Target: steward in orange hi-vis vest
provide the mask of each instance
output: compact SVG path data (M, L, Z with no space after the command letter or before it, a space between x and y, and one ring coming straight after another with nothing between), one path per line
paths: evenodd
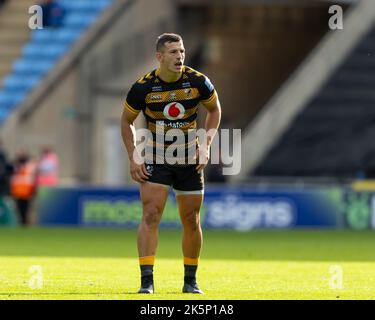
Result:
M11 193L14 199L23 199L27 200L32 198L34 195L36 187L36 164L31 161L29 161L17 167L11 180Z

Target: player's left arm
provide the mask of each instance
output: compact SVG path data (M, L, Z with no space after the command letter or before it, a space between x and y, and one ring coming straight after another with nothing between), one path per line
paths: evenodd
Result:
M219 99L216 90L213 93L211 98L205 101L201 101L202 105L204 106L207 111L207 114L205 124L205 128L207 133L207 137L208 147L210 146L220 124L221 116L221 107Z
M199 164L197 167L197 171L199 172L207 166L210 154L210 147L219 127L221 118L221 107L219 99L215 89L212 94L208 99L201 101L201 103L205 108L207 110L207 114L205 124L206 135L207 139L205 144L204 142L199 151Z

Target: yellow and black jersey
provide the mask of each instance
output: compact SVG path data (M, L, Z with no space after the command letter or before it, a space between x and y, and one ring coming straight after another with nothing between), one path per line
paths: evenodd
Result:
M158 146L160 139L159 135L164 135L163 139L170 129L179 129L184 135L185 143L177 146L185 149L185 162L189 154L189 149L196 149L197 145L196 138L192 139L188 139L188 133L190 129L196 129L197 125L197 114L199 102L208 103L212 101L216 96L216 92L210 80L203 74L189 67L184 66L180 79L174 82L165 82L158 77L158 69L152 71L137 81L133 85L128 93L124 106L130 112L137 114L142 111L145 116L147 123L147 128L152 132L153 140L148 142L148 146L153 148L153 162L157 159L160 161L164 156L164 150L173 143L176 147L176 141L169 142L164 140L164 147L161 151Z

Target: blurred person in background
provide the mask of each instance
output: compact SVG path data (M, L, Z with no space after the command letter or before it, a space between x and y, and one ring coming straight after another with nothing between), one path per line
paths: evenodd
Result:
M11 194L16 204L17 211L22 225L26 226L30 224L29 217L30 206L36 192L36 171L37 167L36 162L32 160L28 153L22 150L17 156L14 165L14 171L11 180Z
M184 65L185 51L181 35L166 33L158 37L156 45L156 57L160 65L158 69L152 71L134 83L127 95L122 116L122 136L129 158L131 175L134 181L140 183L140 192L143 209L141 221L138 232L138 251L141 276L141 286L139 293L150 294L154 292L153 269L158 240L158 228L169 193L169 187L173 186L183 228L182 244L184 271L184 282L182 293L203 294L196 282L196 276L203 236L200 221L200 211L203 200L204 186L204 179L203 172L209 160L209 149L220 122L221 114L221 109L217 93L209 79L201 73L189 67ZM157 125L162 126L163 135L162 140L166 136L165 132L170 128L178 128L184 142L180 147L183 151L182 158L177 158L180 162L169 164L168 157L163 146L158 145L156 140ZM140 157L135 146L136 137L133 123L141 111L145 114L149 131L152 135L152 139L148 141L152 154L146 153L146 163L141 164ZM186 142L186 137L189 129L196 129L198 106L200 102L207 111L205 130L207 134L207 143L198 146L196 137L192 137L191 141Z
M13 211L9 202L10 188L10 179L13 171L13 167L7 158L6 153L3 149L1 139L0 142L0 224L9 224L10 221L13 215Z
M62 26L63 24L63 20L65 13L65 12L63 8L59 3L54 0L45 0L40 3L43 13L43 27L50 27L57 28Z
M57 155L51 147L46 146L42 148L39 159L37 169L37 183L38 187L46 186L47 187L52 187L58 185L59 167L59 160Z
M2 145L2 141L0 139L0 197L5 197L3 196L9 195L10 187L10 178L13 171L13 168L10 162L8 162L7 156L5 151L4 150Z

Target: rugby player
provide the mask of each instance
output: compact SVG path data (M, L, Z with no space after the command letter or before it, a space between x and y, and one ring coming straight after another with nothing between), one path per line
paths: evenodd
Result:
M139 227L137 243L141 276L141 285L139 293L154 293L153 269L158 241L158 226L168 197L169 187L173 187L183 228L182 248L184 259L184 283L182 292L200 294L204 292L197 286L196 276L202 243L202 232L200 222L200 209L203 201L204 187L203 171L209 161L209 149L219 125L221 117L221 109L217 93L209 79L201 73L189 67L184 65L185 55L185 49L181 36L171 33L164 33L157 38L156 47L156 57L161 67L148 73L133 84L127 95L122 115L122 137L129 157L131 178L140 184L140 192L143 209L141 222ZM171 164L164 152L171 142L167 142L160 146L160 134L159 126L163 127L161 133L166 136L169 130L178 129L183 134L185 141L178 147L183 148L184 156ZM152 137L147 144L145 162L139 162L140 155L136 148L136 138L133 122L142 110ZM200 143L196 137L188 139L188 132L197 127L197 115L199 103L207 110L205 126L207 143Z

